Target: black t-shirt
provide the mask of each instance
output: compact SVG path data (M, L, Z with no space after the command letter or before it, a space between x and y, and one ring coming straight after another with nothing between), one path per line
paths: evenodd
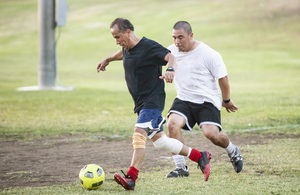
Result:
M134 110L135 113L139 113L142 108L157 108L162 110L164 109L165 99L164 81L158 77L162 75L162 67L168 63L164 59L167 54L170 51L158 43L154 41L147 38L143 37L137 45L132 48L128 50L123 49L123 64L125 72L125 78L127 85L129 91L133 99L135 105Z

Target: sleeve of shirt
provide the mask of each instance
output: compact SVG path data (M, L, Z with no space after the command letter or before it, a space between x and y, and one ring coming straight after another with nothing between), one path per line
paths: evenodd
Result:
M175 50L175 47L177 47L173 44L169 45L167 48L172 54Z
M160 65L166 65L167 63L168 62L164 60L165 56L170 52L169 50L158 43L156 42L155 41L152 45L151 50L150 52L155 55L157 60L156 61L157 64Z
M217 79L223 78L223 77L227 76L228 73L227 72L226 66L220 54L218 53L216 53L213 57L212 59L211 70L212 75Z

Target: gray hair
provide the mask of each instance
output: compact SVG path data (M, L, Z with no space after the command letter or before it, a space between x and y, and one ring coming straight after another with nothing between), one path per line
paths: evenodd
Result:
M134 31L134 27L131 22L127 19L121 18L117 18L111 23L110 28L111 28L115 25L117 25L119 29L120 32L124 32L128 29L132 31Z

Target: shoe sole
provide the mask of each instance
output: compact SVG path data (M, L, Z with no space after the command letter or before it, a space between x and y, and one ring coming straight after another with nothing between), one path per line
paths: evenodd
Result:
M236 173L240 173L242 171L243 167L243 160L240 160L238 161L233 165L234 169L236 172Z
M208 179L210 175L210 169L211 171L210 167L210 163L211 155L209 152L205 152L205 156L208 160L208 162L206 166L205 165L205 170L203 172L204 176L204 180L207 181L208 181Z
M167 173L166 178L173 178L184 177L188 177L189 175L189 171L187 170L188 171L184 171L184 173L179 174L179 171L173 170L175 171L171 171L168 175Z
M126 190L134 190L134 187L133 189L129 186L127 182L123 177L124 176L119 175L121 174L115 173L114 176L114 180Z
M190 174L187 174L183 175L179 175L175 176L171 175L173 176L167 175L166 178L175 178L188 177L189 175Z

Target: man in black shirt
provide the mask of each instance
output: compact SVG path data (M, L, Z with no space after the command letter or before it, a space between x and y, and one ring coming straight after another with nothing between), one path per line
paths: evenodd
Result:
M134 150L130 166L126 174L122 175L118 173L113 174L115 181L127 190L134 190L136 180L137 180L140 167L145 155L145 148L147 137L152 140L155 147L159 149L163 149L173 153L186 156L197 163L204 175L204 180L207 181L210 174L210 161L211 155L208 151L201 152L196 149L188 147L177 140L166 136L163 130L163 125L166 121L162 116L162 112L164 108L165 99L164 80L159 78L162 76L162 66L168 65L167 71L164 75L165 82L172 82L174 75L173 69L174 57L167 49L158 43L145 37L140 38L135 35L133 26L129 20L121 18L116 18L112 23L110 27L111 33L115 39L117 44L123 48L111 56L101 61L97 67L97 71L105 71L108 64L112 61L119 60L123 60L123 65L125 73L125 78L128 89L134 101L134 111L138 116L133 133L132 142Z

